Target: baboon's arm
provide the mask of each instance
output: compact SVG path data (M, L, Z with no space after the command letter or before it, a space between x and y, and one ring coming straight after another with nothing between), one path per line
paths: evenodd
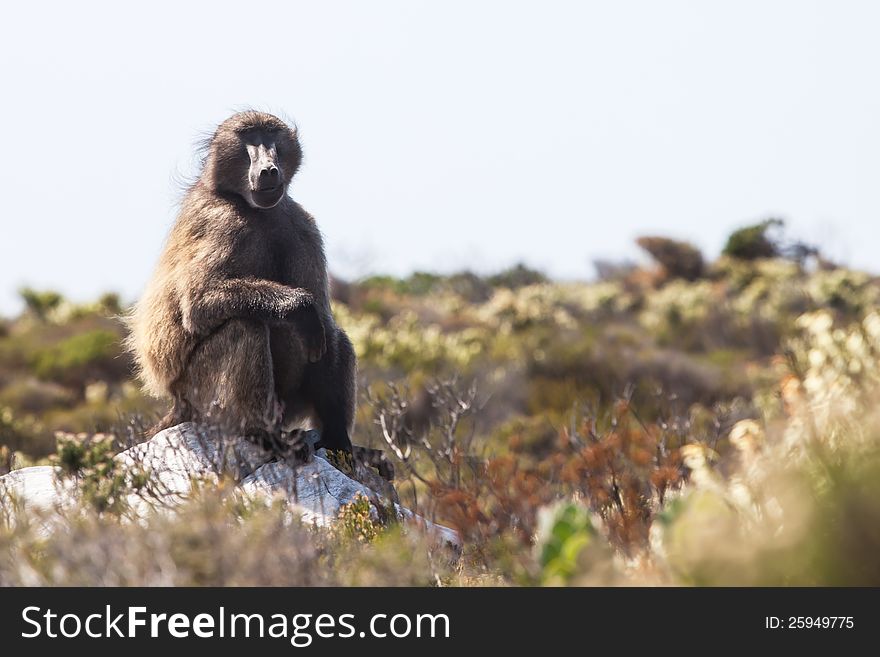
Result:
M226 321L233 318L250 319L265 322L297 322L307 343L309 359L313 362L321 358L326 350L326 339L324 326L316 307L313 295L305 288L294 288L272 281L251 278L224 279L200 294L191 294L183 306L183 323L186 330L198 337L209 334Z
M186 330L196 335L205 335L230 318L242 318L268 322L291 321L297 312L313 306L314 300L311 293L302 288L294 288L272 281L250 278L223 279L200 293L195 291L189 295L188 303L183 303L183 323Z

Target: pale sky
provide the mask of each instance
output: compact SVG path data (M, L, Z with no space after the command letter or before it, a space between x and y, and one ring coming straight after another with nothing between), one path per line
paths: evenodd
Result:
M284 115L298 123L306 157L290 194L314 214L325 235L331 269L348 277L374 272L404 274L414 269L491 271L521 260L559 277L589 278L593 260L634 258L633 238L650 232L691 240L714 256L732 228L772 215L787 218L791 235L820 243L831 256L876 272L880 228L880 3L783 1L673 2L352 1L261 2L7 3L0 23L0 122L3 127L0 315L18 311L18 286L52 287L82 301L110 289L133 301L149 277L181 195L181 181L195 173L193 145L236 108L253 107Z

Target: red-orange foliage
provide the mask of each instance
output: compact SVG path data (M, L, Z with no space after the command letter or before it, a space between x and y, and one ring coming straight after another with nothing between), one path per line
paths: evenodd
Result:
M464 478L458 486L429 478L438 516L453 525L471 542L486 541L510 531L526 543L533 541L539 508L557 499L571 497L583 500L603 521L609 540L629 555L646 547L650 526L667 493L681 484L685 475L680 452L682 441L677 434L654 423L646 424L638 420L627 402L620 402L615 407L607 429L599 432L593 419L585 419L574 429L565 428L560 431L556 450L547 458L535 465L513 454L489 458L473 477Z

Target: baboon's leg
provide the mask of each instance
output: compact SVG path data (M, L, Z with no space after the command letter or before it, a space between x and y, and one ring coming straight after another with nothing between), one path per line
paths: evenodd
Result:
M306 367L301 395L313 405L316 418L320 424L321 436L320 446L333 450L343 450L350 453L352 448L350 436L353 429L356 404L356 357L350 341L345 333L340 329L336 328L333 335L328 335L328 351L317 363L309 363Z
M160 420L147 431L148 436L152 436L159 432L182 423L193 420L193 413L191 408L186 400L182 398L179 394L175 393L172 402L172 406L162 419Z
M277 393L285 408L285 424L310 416L316 421L321 431L320 447L348 452L358 461L376 468L381 476L390 481L394 479L394 468L381 451L350 445L356 407L356 358L351 344L344 332L338 329L328 338L328 351L318 363L309 363L301 344L292 330L272 328L273 357Z
M256 320L230 319L196 347L178 387L179 395L191 408L194 419L220 426L227 430L254 437L261 437L279 431L280 413L274 387L273 369L268 326Z
M302 385L305 378L308 359L302 343L293 324L272 325L270 332L271 352L273 364L274 380L277 397L283 406L285 428L313 414L313 410L310 400L304 399L301 392Z

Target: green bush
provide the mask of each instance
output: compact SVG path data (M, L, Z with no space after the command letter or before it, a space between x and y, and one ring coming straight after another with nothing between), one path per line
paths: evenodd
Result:
M365 496L358 494L354 502L346 505L339 511L339 528L347 538L365 543L370 543L376 538L382 529L380 524L371 518L371 507L370 502Z
M119 294L110 292L112 293L104 293L98 300L98 305L103 314L108 315L117 315L122 312L122 306Z
M45 320L50 312L58 308L64 300L62 295L54 291L38 291L27 287L19 290L19 293L26 306L26 310L32 315L38 319Z
M60 469L60 478L71 477L78 482L83 504L99 513L108 513L119 515L128 509L128 495L135 493L144 488L148 481L148 473L136 468L127 468L114 459L117 450L113 436L104 434L86 435L60 434L58 438L57 452L53 459Z
M123 354L119 336L110 330L98 329L72 336L50 347L38 351L33 355L31 364L36 375L44 379L51 379L83 386L91 379L107 379L116 380L127 372L127 364L120 359Z
M384 289L391 290L397 294L420 296L430 293L442 279L440 275L424 272L415 272L406 278L398 278L386 275L371 276L361 281L358 285L364 289Z
M548 283L548 278L544 274L537 270L531 268L522 263L509 268L487 278L487 282L494 287L501 287L515 289L532 285Z
M614 551L601 530L601 521L591 516L590 510L580 503L564 500L542 509L539 514L539 526L536 541L536 549L539 575L534 583L547 586L606 586L616 584L622 580L621 569L614 559Z
M760 223L742 228L735 231L730 235L723 250L724 255L743 260L753 260L761 258L772 258L780 255L780 245L768 236L768 231L774 228L781 228L785 223L780 219L769 219Z

